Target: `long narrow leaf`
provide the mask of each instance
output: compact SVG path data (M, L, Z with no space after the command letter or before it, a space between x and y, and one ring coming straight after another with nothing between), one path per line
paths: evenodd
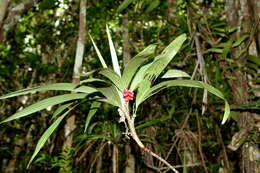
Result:
M137 89L139 85L143 80L145 75L146 70L151 66L151 62L150 64L147 64L141 67L140 69L134 77L132 81L130 86L130 90L133 91Z
M97 82L101 82L106 83L106 81L101 79L95 78L90 78L88 79L87 79L80 81L80 84L87 83Z
M1 122L0 123L0 124L6 122L23 117L31 114L41 110L45 109L50 106L56 105L64 102L78 99L82 99L86 97L88 95L86 94L81 93L79 94L66 94L52 97L42 100L31 105L14 114Z
M0 97L0 99L4 99L13 97L23 95L37 92L42 91L54 90L69 91L74 91L74 90L77 86L76 84L70 83L55 83L57 84L52 84L43 86L39 86L37 87L24 89L9 93Z
M154 0L152 1L151 1L145 12L148 13L155 9L155 8L159 6L160 2L160 0Z
M69 110L62 115L47 129L44 133L39 140L37 144L34 152L27 166L27 170L28 169L31 163L41 149L44 145L50 136L58 126L60 123L64 118L71 110L71 109Z
M117 10L117 12L120 12L127 8L133 1L134 0L124 0L123 3L121 3Z
M101 54L93 39L91 35L89 34L91 40L96 52L101 63L103 67L103 68L107 68L107 66L104 60L104 59Z
M93 117L97 111L101 104L102 103L97 102L93 102L91 105L89 113L88 112L87 118L85 123L84 134L88 128L90 122Z
M190 78L190 75L185 72L184 72L180 70L171 69L167 71L162 77L163 78L175 78L182 77L186 77Z
M79 86L81 87L76 88L73 90L72 91L76 92L80 92L90 94L96 92L97 92L99 91L95 89L95 88L87 86Z
M117 56L113 42L109 31L108 25L106 25L106 30L108 38L110 50L112 61L114 71L121 77L121 74L119 65Z
M177 53L186 39L186 34L181 34L183 35L178 36L175 40L168 45L160 55L155 58L151 66L146 70L146 74L145 77L150 80L155 79L156 79L169 63Z
M101 74L109 79L118 89L122 91L124 90L124 86L123 82L118 74L108 69L103 69L105 70L100 71L100 75Z
M186 80L172 80L170 81L166 81L156 85L151 88L149 92L149 96L145 97L143 101L153 95L157 92L165 88L176 86L190 87L201 88L205 89L209 92L215 95L225 101L225 107L224 116L222 120L222 124L224 124L228 118L230 113L230 108L228 103L221 91L220 91L212 86L206 83L200 81Z
M56 118L59 114L60 114L66 109L72 105L74 103L68 103L63 105L62 105L57 108L53 114L52 119Z
M138 108L141 103L145 100L148 95L149 95L150 91L151 82L149 80L145 79L140 83L140 84L138 88L138 90L135 102L136 103L135 107L135 111L137 111Z
M121 105L121 100L119 95L119 91L113 86L106 88L97 88L97 90L101 92L106 98L107 99L107 103L118 107L121 107L122 103Z
M122 78L122 82L123 80L125 84L124 88L128 88L129 85L138 68L152 55L153 55L156 47L156 45L150 45L147 47L128 62L123 72Z

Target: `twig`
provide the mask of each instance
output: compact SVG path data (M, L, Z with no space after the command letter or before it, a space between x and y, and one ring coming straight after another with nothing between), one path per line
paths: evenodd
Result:
M205 67L205 63L202 53L200 42L198 37L198 33L197 33L194 38L195 40L196 50L198 59L197 63L199 64L199 69L200 75L201 75L204 82L206 83L208 82L208 78L207 73ZM208 100L207 97L208 93L207 95L207 91L208 90L204 89L203 98L202 113L203 115L206 110L207 100ZM194 27L195 29L195 26Z
M193 164L179 165L173 166L176 168L189 167L200 166L202 164L200 163L193 163Z
M221 145L223 149L223 155L225 164L228 170L230 170L230 166L227 153L226 150L225 144L224 144L220 130L219 126L216 124L216 127L215 125L217 135L219 142Z
M183 130L186 125L191 114L192 109L190 109L190 111L187 115L182 125L181 130ZM168 153L167 154L166 159L169 159L167 158L171 155L170 154L172 151L177 142L177 140L175 140ZM174 136L172 140L173 140L175 136Z
M161 168L156 167L151 165L144 162L145 165L149 168L159 173L162 173ZM167 166L166 168L168 168Z
M95 143L96 142L93 142L89 144L88 147L84 150L80 156L76 161L76 163L80 162L84 157L85 159L85 157L87 153Z
M198 116L198 112L197 110L195 114L196 116L197 123L198 133L198 139L199 137L198 142L198 147L202 162L203 167L206 173L208 173L208 170L205 162L204 155L202 150L201 141L201 136L202 136L201 132L201 128L200 121Z
M107 143L109 142L104 142L103 144L99 144L102 146L100 146L97 154L96 155L96 156L92 161L89 172L92 172L92 170L97 160L101 155L103 152L104 147L109 144Z

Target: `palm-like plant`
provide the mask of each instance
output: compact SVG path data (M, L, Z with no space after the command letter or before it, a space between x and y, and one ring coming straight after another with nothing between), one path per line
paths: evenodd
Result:
M177 77L185 78L190 76L188 74L182 71L172 69L161 75L162 72L177 53L186 39L185 33L179 36L164 49L160 55L154 57L155 45L150 45L130 60L128 64L125 67L122 74L119 65L116 53L108 27L106 27L113 66L113 70L108 68L101 54L91 36L90 37L99 58L103 68L98 72L108 80L94 79L88 79L79 85L68 83L59 83L16 91L0 97L0 99L4 99L25 94L34 93L40 91L55 90L69 91L73 93L60 95L45 99L33 104L14 114L1 122L2 123L26 116L41 110L45 109L50 106L66 103L58 108L55 115L57 117L53 124L47 129L38 142L34 152L29 162L28 167L47 140L67 114L79 104L88 99L91 98L99 102L105 102L117 107L120 117L119 122L124 122L126 129L126 134L132 137L136 142L140 148L152 155L170 167L173 171L178 172L166 161L148 149L144 145L137 135L134 124L138 109L141 103L164 88L175 86L193 87L206 89L211 93L224 100L225 104L225 111L222 124L227 120L230 110L229 105L224 96L220 91L210 85L200 81L190 80L176 80ZM111 86L103 88L88 86L84 85L85 82L92 82L90 81L105 82ZM152 83L159 78L163 78L164 81L154 85ZM86 122L86 129L92 116L96 112L92 112ZM130 108L129 102L133 102L133 107ZM82 102L75 102L75 100L82 100ZM73 104L68 104L68 102L74 102ZM98 95L100 92L103 96Z

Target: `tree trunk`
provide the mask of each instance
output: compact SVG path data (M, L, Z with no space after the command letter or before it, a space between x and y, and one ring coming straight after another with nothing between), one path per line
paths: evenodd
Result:
M6 15L7 8L9 3L9 0L0 0L0 28L1 28L3 21Z
M176 28L173 26L177 24L177 21L174 15L176 14L177 10L177 0L168 0L168 12L167 16L169 24L169 31L168 29L169 35L170 35L174 34L175 30L174 28ZM170 40L172 39L170 36Z
M124 46L123 53L123 59L124 65L126 65L130 59L131 58L130 55L129 41L129 37L128 22L128 13L126 12L123 17L123 23L124 27L123 38L124 44L123 48Z
M133 154L131 152L131 146L128 144L126 144L125 147L126 163L125 173L135 173L135 167L136 163L135 162L135 158Z
M10 9L7 9L9 1L10 0L0 0L0 42L5 41L9 32L13 31L16 25L19 21L22 15L35 5L38 1L39 0L27 0L22 2ZM11 6L10 4L9 6Z
M118 159L118 147L114 144L113 143L113 148L112 163L112 172L114 173L118 173L119 164Z
M244 33L248 33L253 32L252 29L256 23L256 16L253 9L252 4L259 4L258 0L226 0L225 8L227 20L230 26L238 26L238 31L232 36L235 40L239 39ZM249 100L249 96L248 92L249 90L247 75L242 69L237 70L230 70L226 75L231 75L235 77L235 80L229 80L228 82L230 86L233 93L233 100L234 104L246 104ZM241 167L241 172L246 173L257 173L260 169L257 165L257 161L251 158L250 150L247 148L251 147L251 150L257 150L257 146L251 141L246 140L248 141L241 145L242 150ZM254 121L253 114L249 112L240 112L238 118L238 124L240 131L233 136L232 140L237 140L237 138L247 138L249 131L253 129L254 125ZM248 47L248 52L238 58L238 55L243 48L246 48L246 45L244 44L234 50L231 54L232 58L239 63L242 67L246 67L246 61L245 56L252 54L257 57L256 39L253 34L251 40L252 40ZM232 145L229 145L229 149L233 147ZM239 147L234 147L235 151Z
M80 83L80 77L81 69L83 58L85 45L86 25L86 0L81 0L80 3L80 9L79 30L78 37L76 54L75 59L73 74L73 83L78 84ZM65 126L65 137L66 139L64 143L64 147L71 147L73 142L73 135L72 133L76 127L75 118L76 118L75 111L67 120Z
M249 11L251 14L250 20L256 24L257 24L257 31L256 36L257 36L256 40L257 40L256 42L258 43L257 50L260 51L260 23L259 25L260 19L260 1L258 0L248 0L249 7Z

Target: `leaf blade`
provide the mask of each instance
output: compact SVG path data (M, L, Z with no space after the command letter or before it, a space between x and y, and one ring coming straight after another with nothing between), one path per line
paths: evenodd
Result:
M132 91L136 90L141 82L144 78L146 70L151 66L151 63L150 63L148 64L147 64L141 67L140 69L134 77L132 81L130 86L130 90Z
M55 105L69 101L78 99L82 99L86 97L88 95L86 94L81 93L79 94L66 94L52 97L45 99L42 100L27 107L9 117L4 120L0 122L0 124L16 119L29 115L38 111L40 111L47 108L47 107Z
M55 83L57 84L52 84L41 86L36 87L32 88L28 88L24 89L9 93L0 97L0 100L3 99L9 98L22 95L28 94L36 92L45 91L53 90L70 91L74 91L74 90L77 86L76 84L70 83Z
M102 103L97 102L93 102L91 105L89 113L88 112L87 118L85 124L84 133L87 131L89 124L93 116L94 116L101 104Z
M58 126L60 123L64 118L71 110L71 109L69 110L62 115L47 129L44 133L39 140L37 144L34 152L27 166L27 170L28 169L31 163L38 153L42 148L50 136Z
M180 70L171 69L167 71L162 77L163 78L173 78L182 77L186 77L190 78L191 76L185 72Z
M119 94L121 93L113 86L109 86L111 87L103 88L97 88L97 90L103 94L106 98L107 99L107 103L118 107L121 107L121 100Z
M91 35L89 33L89 36L91 40L95 50L101 63L103 67L103 68L107 68L107 66L104 59L101 54L93 39Z
M53 114L52 119L56 118L56 117L66 109L72 105L74 103L69 103L62 105L57 108Z
M124 88L128 88L129 85L138 68L152 55L153 55L156 47L156 45L149 45L149 46L144 49L144 50L139 53L134 57L127 63L125 68L123 72L122 78L122 82L123 80L125 84Z
M155 79L156 79L169 63L177 53L186 39L186 34L183 34L179 36L174 40L165 48L161 54L156 57L155 58L150 67L146 70L146 74L145 77L150 80Z
M120 77L119 75L118 77L118 74L108 69L103 69L103 70L99 72L99 73L109 79L119 90L123 91L124 89L124 85Z
M120 67L119 66L117 55L115 49L110 33L108 26L107 24L106 26L106 30L108 38L110 51L112 60L113 68L116 73L121 77Z
M207 90L207 91L220 98L225 102L225 106L224 115L222 120L222 124L224 124L228 118L230 113L230 107L222 92L210 85L206 83L200 81L186 80L172 80L168 81L162 82L152 87L150 90L149 96L146 97L145 99L146 99L153 95L162 89L174 86L192 87L198 88L202 88Z
M145 100L146 100L146 98L149 94L151 87L151 83L150 81L145 79L146 80L143 80L140 84L138 88L138 90L135 101L136 105L135 103L135 112L136 112L140 104Z
M119 11L119 13L128 7L133 1L134 0L124 0L123 3L121 3L117 10L118 13Z

